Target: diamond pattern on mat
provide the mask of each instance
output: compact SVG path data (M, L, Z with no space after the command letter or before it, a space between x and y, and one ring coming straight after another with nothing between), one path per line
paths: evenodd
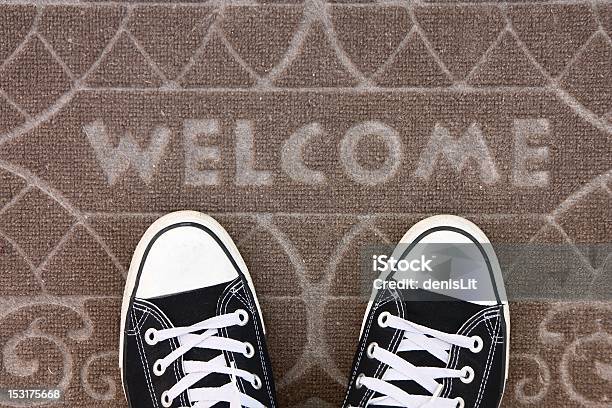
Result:
M563 79L564 86L570 92L583 104L592 111L600 115L607 113L612 107L612 42L605 38L603 34L598 33L590 42L569 70L567 74Z
M340 249L339 257L335 273L331 278L331 285L330 292L340 296L360 296L364 295L370 291L370 285L363 282L368 282L368 277L362 276L362 250L374 244L384 242L380 232L368 227L368 225L362 225L354 228L351 232L350 238L345 237L344 245ZM371 276L372 281L376 276Z
M518 45L515 39L507 30L503 35L500 42L490 50L483 64L477 68L470 76L468 82L475 85L494 86L494 85L517 86L543 86L547 82L543 76L529 60L527 55Z
M111 251L118 259L126 272L129 268L131 259L134 251L140 239L148 227L154 222L157 217L153 216L124 216L111 218L105 217L99 217L93 218L90 222L91 227L101 236L101 238Z
M375 73L396 50L412 28L412 23L408 11L405 7L392 6L384 7L374 5L361 7L332 6L329 10L335 30L343 50L360 71L369 76Z
M214 32L203 46L201 52L198 56L181 82L186 87L251 87L256 82L246 66L241 64L237 60L233 52L222 38L221 32Z
M0 116L2 119L0 122L0 133L7 132L20 125L26 121L27 113L22 111L21 108L15 105L7 98L3 97L2 92L0 92Z
M176 78L196 52L209 33L212 25L219 16L214 7L179 6L171 8L160 6L149 6L137 7L129 21L128 28L152 59L169 78Z
M602 265L599 272L599 276L596 277L593 283L594 289L596 293L603 298L611 293L612 293L612 252L607 255L607 256Z
M71 83L70 79L59 63L49 52L38 37L32 37L20 52L0 70L0 89L4 90L17 104L32 114L39 113L53 102L61 95L69 90Z
M331 359L330 363L341 373L346 377L350 374L353 360L359 339L360 329L367 306L367 301L365 297L363 298L333 299L327 301L325 307L326 311L324 321L325 338Z
M246 215L214 214L214 219L218 221L228 233L242 254L242 247L244 242L248 242L258 227L257 221L251 215Z
M534 245L534 251L523 251L511 259L506 259L511 263L505 268L505 285L511 296L515 294L531 294L535 292L532 288L537 287L538 299L545 299L549 297L559 299L575 299L578 294L590 292L595 275L591 267L578 256L574 256L574 250L563 232L557 226L548 224L529 242ZM561 251L556 253L554 250L546 251L540 249L559 242Z
M105 87L158 87L162 84L162 80L154 71L128 34L124 32L110 52L104 56L98 67L87 77L87 83L92 86Z
M292 41L297 34L298 27L303 16L303 6L290 6L278 7L271 5L262 5L258 7L228 7L223 14L223 18L220 22L220 27L228 41L244 61L259 75L267 74L278 64L288 51Z
M25 254L35 265L39 265L55 247L74 222L73 217L57 202L37 189L31 189L0 215L0 230L18 244L23 250Z
M323 216L301 217L278 216L275 223L289 236L300 255L303 262L307 281L319 283L329 276L329 269L334 255L341 245L342 239L353 225L355 219L349 216L343 217L327 217Z
M596 9L597 11L597 15L602 25L608 36L612 36L612 4L602 2Z
M251 274L258 293L264 296L268 295L283 296L292 296L299 295L301 291L297 274L296 267L283 247L283 242L271 232L267 231L260 227L252 232L247 238L243 239L240 250L243 257L249 259L248 269L254 272Z
M323 370L317 366L311 366L307 370L299 375L286 385L281 382L278 386L277 398L279 407L327 408L337 407L341 406L342 401L342 397L346 389L344 384L340 384L332 378ZM314 394L312 390L317 390ZM320 385L325 384L325 386Z
M494 243L526 243L537 234L538 231L544 226L546 219L546 215L522 215L514 214L500 217L477 216L479 215L471 216L468 218L475 223L484 231L486 231L487 237Z
M26 185L26 181L22 178L12 173L2 170L0 170L0 209L16 196Z
M357 5L327 6L311 1L304 16L302 6L279 5L224 7L215 34L224 47L213 44L220 76L201 70L197 86L224 87L235 83L221 76L237 75L239 87L269 87L268 78L290 87L332 86L332 97L347 91L339 88L356 85L355 78L377 72L372 80L388 88L393 101L404 87L421 87L417 93L439 92L430 88L452 85L444 66L458 79L475 68L472 82L487 88L476 91L487 97L501 93L503 98L513 96L495 85L540 86L539 71L531 73L527 53L553 75L563 73L559 86L553 84L534 101L518 100L526 113L538 112L555 120L552 178L563 178L563 186L539 197L529 208L546 213L572 190L604 170L606 133L590 119L591 110L612 119L609 90L609 52L599 47L610 40L612 7L599 3L508 6L512 22L507 31L520 37L499 36L505 23L491 3L470 6L440 5ZM116 360L116 342L122 277L137 239L155 215L109 213L87 219L100 237L80 227L65 235L73 218L66 214L50 215L47 206L21 205L28 195L17 201L18 214L43 230L25 233L25 243L35 236L34 249L20 253L12 243L0 240L10 272L22 276L32 269L27 252L49 252L35 248L59 248L43 269L51 294L6 299L0 296L0 343L9 347L0 375L9 385L57 384L65 372L69 383L64 404L73 407L125 407ZM309 213L301 223L291 221L292 216L266 216L229 213L219 219L238 243L261 293L279 392L284 406L334 407L340 403L364 307L353 284L361 248L373 242L395 242L419 218L420 204L405 200L406 209L416 214L388 214L371 220L329 213L329 241L346 240L332 248L325 244L308 246L318 218ZM35 36L45 37L68 67L78 74L100 56L100 47L108 45L110 52L103 62L105 74L96 87L158 87L182 70L201 49L202 32L191 32L193 20L176 5L136 5L125 35L117 45L105 44L126 8L114 4L2 6L0 59L7 60L0 81L15 85L4 77L17 62L29 65L19 73L36 87L30 70L40 70ZM73 160L100 171L87 144L72 146L62 165L45 159L57 153L66 153L64 141L80 131L80 121L63 122L72 115L93 120L98 111L125 112L128 124L111 123L148 134L145 128L158 120L174 129L181 110L165 109L184 95L156 92L145 122L132 119L141 116L145 99L139 92L125 99L113 98L108 90L96 91L96 100L86 99L88 91L79 92L78 106L27 119L24 130L13 131L25 116L14 112L29 106L7 90L6 112L0 125L12 140L2 157L53 183L76 207L104 201L107 211L159 211L186 205L223 211L244 211L244 194L233 202L207 201L194 189L183 199L168 193L180 190L176 152L169 152L159 173L162 192L150 198L147 186L128 184L110 188L96 177L85 187L97 191L82 201L84 190L67 177ZM504 406L592 406L608 404L611 310L608 303L528 303L512 304L513 326L510 380ZM608 229L580 223L609 224L607 195L612 184L608 178L606 187L567 201L559 214L498 214L501 202L483 202L471 217L495 240L505 242L564 242L592 238ZM449 88L426 107L437 118L462 107L459 122L504 111L493 102L484 109ZM306 164L317 169L336 159L333 138L327 136L308 147ZM324 112L315 102L325 100L328 90L307 100L299 120L352 108L351 96L333 112ZM341 259L328 283L315 266L333 253ZM434 184L444 201L441 210L458 211L457 195L442 184ZM594 282L604 290L610 287L612 258L609 254ZM0 199L7 203L23 186L19 178L0 185ZM565 86L585 108L565 100L549 106L548 93L560 91ZM36 275L29 275L11 295L38 293ZM366 190L356 190L354 211L379 211L364 205ZM386 30L368 21L369 12L394 21ZM329 194L330 203L344 201L352 189L340 189ZM492 132L491 149L504 150L503 133ZM477 203L480 196L469 191L474 182L456 182ZM368 82L363 88L366 104L377 99ZM267 158L268 144L258 140L257 155ZM594 35L596 27L591 10L597 10L603 30ZM37 33L31 27L36 10L42 11ZM193 101L210 96L204 88L192 93ZM248 211L263 211L258 200L248 203ZM405 21L406 11L416 10L415 24ZM46 55L51 64L42 64L53 71L60 59ZM20 220L0 218L0 230ZM576 269L590 269L577 252ZM316 151L319 146L331 146L331 157ZM261 125L274 136L279 123ZM295 199L301 190L296 189L288 199L299 212ZM58 95L50 94L39 106L47 106ZM49 228L40 218L61 221ZM185 8L208 13L211 6ZM231 182L211 192L218 197ZM312 19L317 21L311 30L301 31ZM231 152L232 139L220 143ZM242 70L249 72L249 80L242 83ZM121 200L123 193L133 193L132 200ZM447 10L453 11L448 18L437 18ZM369 52L364 54L359 44L368 44ZM364 112L355 110L348 122ZM274 178L277 188L285 174ZM591 59L598 51L601 62ZM399 35L413 28L410 36Z
M539 5L535 4L511 6L508 13L514 29L519 37L533 54L538 63L543 66L553 77L560 74L579 49L589 38L593 34L597 27L589 6L585 4L564 4Z
M33 265L27 263L22 255L13 244L4 238L3 238L0 232L0 256L2 267L2 272L0 275L0 296L31 296L41 292L41 288L34 274Z
M3 41L0 41L0 63L5 62L15 51L24 40L30 31L36 15L36 8L32 5L14 5L10 6L3 6L2 11L2 19L0 19L0 37Z
M378 84L384 87L412 86L443 87L449 86L452 82L428 50L423 38L419 35L417 31L412 31L407 38L379 71L375 74L374 79Z
M89 7L67 6L53 6L44 8L37 30L49 43L74 74L82 75L97 60L106 45L115 34L125 13L124 9L120 7L111 7L102 5Z
M299 298L290 299L286 298L260 297L259 299L266 328L266 338L271 358L275 379L277 384L292 370L300 369L300 360L305 351L307 342L307 327L308 321L304 301ZM288 354L286 350L292 350ZM257 290L259 294L259 286Z
M275 82L278 86L295 87L325 87L352 86L356 84L356 81L341 62L335 50L331 44L323 27L322 23L314 22L310 27L303 41L302 46L295 58L286 70L279 77Z
M612 243L612 195L607 191L603 189L597 189L586 196L566 212L561 215L558 221L560 225L575 244L597 244L608 244ZM607 254L601 253L599 251L592 253L583 253L589 259L592 267L597 268L602 265Z
M415 14L417 20L435 51L446 65L451 73L458 79L463 79L495 40L504 25L501 13L498 8L490 6L449 6L445 5L433 7L429 6L415 8Z
M129 269L131 259L134 251L140 239L146 230L161 214L150 215L146 214L144 215L128 215L107 217L105 216L97 216L89 218L89 225L98 233L105 244L116 257L126 271ZM243 242L249 240L256 227L256 222L250 217L215 215L214 218L223 225L230 235L232 239L242 252Z
M376 217L373 226L374 229L378 234L376 243L393 245L399 242L407 231L409 227L424 218L424 216L404 214L401 215L392 214L388 215L381 215Z
M57 295L71 295L75 294L86 295L96 295L117 296L122 295L125 281L105 250L100 245L82 226L78 226L75 230L57 252L57 253L44 269L42 277L48 292Z

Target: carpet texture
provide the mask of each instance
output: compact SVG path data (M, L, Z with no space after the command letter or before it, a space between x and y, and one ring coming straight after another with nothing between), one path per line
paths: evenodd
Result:
M359 294L359 255L365 245L396 242L413 223L431 214L448 212L465 216L480 225L494 243L611 243L612 235L612 5L602 2L473 3L419 2L394 3L293 1L260 4L223 1L199 4L64 1L0 5L0 387L61 387L65 398L52 407L125 407L118 370L117 353L120 299L131 254L141 234L156 217L173 210L189 208L213 214L233 236L250 269L263 306L280 406L336 407L341 403L365 305ZM513 301L510 375L504 407L609 407L612 402L612 302L586 301ZM576 257L594 284L610 288L612 256L595 257L576 249Z

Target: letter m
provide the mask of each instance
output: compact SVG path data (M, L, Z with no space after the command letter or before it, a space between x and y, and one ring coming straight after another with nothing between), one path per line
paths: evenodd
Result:
M131 166L146 184L150 183L170 138L170 130L165 127L156 127L153 132L149 146L145 148L141 148L131 135L127 133L119 138L119 142L116 147L112 144L109 131L101 120L97 120L92 123L84 126L85 133L105 174L110 185L116 184Z
M415 176L428 180L433 173L437 163L441 157L445 159L458 174L472 160L479 164L479 168L480 178L484 184L492 184L499 180L499 175L494 161L485 142L482 132L478 124L474 123L467 130L460 138L453 137L447 129L438 124L436 124L425 150L422 152L418 166L415 172Z

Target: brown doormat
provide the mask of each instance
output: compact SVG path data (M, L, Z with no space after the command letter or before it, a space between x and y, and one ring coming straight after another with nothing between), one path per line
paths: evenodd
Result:
M211 212L233 235L253 275L267 323L280 406L340 406L365 306L357 287L359 255L364 245L397 241L414 222L432 213L459 213L480 225L495 243L561 242L570 244L612 242L612 6L598 2L539 2L535 4L364 3L339 4L311 1L261 5L214 2L209 5L173 4L97 3L0 5L0 388L61 388L65 395L51 407L125 407L117 361L120 298L130 257L142 231L158 216L178 208ZM504 407L605 407L612 401L612 303L605 301L533 302L512 302L511 366ZM596 285L610 285L612 257L594 257L576 248L576 258Z

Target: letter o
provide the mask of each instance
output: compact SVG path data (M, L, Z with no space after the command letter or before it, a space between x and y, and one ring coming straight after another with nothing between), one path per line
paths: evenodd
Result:
M402 158L402 146L399 135L396 131L383 123L376 121L369 121L356 125L347 131L340 143L340 160L348 176L357 183L368 185L373 185L385 182L396 174L399 169ZM388 155L385 161L381 167L377 169L368 169L359 164L355 154L360 141L368 135L375 135L382 138L387 147Z

